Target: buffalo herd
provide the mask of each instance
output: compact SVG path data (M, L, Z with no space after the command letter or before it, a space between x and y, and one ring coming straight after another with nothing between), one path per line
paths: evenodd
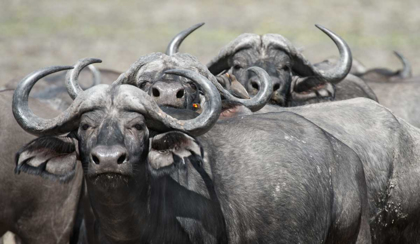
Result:
M394 70L382 68L368 69L352 58L350 46L339 36L325 27L315 25L336 44L339 57L313 64L286 38L278 34L242 34L228 44L206 65L190 54L178 52L183 40L204 24L200 23L180 32L171 40L165 53L156 52L141 57L123 72L95 68L93 64L103 62L96 58L82 58L72 66L54 66L40 69L19 80L11 80L0 93L0 152L3 159L0 165L0 236L9 231L14 233L15 242L32 244L61 243L309 243L420 243L420 112L416 90L420 88L420 77L413 77L411 64L401 53L395 52L404 67Z

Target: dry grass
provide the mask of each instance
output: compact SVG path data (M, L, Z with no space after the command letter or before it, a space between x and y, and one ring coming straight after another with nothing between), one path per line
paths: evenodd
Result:
M164 51L169 40L179 31L193 24L203 21L207 24L185 41L181 51L188 52L196 56L205 63L217 54L218 50L241 33L252 32L261 34L270 32L282 34L299 47L305 47L305 53L314 63L337 53L333 43L312 25L316 23L322 24L342 36L352 48L354 56L369 67L380 66L394 68L399 68L400 64L392 54L392 50L399 50L413 63L415 73L420 64L420 14L420 2L416 0L392 1L350 1L316 0L246 1L232 0L227 3L223 1L133 1L45 1L1 0L0 15L0 86L12 78L21 77L39 68L52 65L68 65L84 57L97 57L103 59L102 67L125 71L139 56L158 51Z

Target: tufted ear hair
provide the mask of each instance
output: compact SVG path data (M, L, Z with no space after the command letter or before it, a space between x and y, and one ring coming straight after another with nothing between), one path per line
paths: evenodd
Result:
M290 88L290 96L288 100L288 106L298 106L313 103L317 103L323 101L332 101L335 97L335 88L332 84L317 77L305 77L303 78L295 76L292 80Z
M18 174L21 172L37 175L48 179L57 180L63 183L67 183L74 177L77 163L77 140L76 140L70 136L44 136L33 140L27 144L16 153L15 160L16 164L15 173Z
M172 173L175 170L180 167L185 167L189 156L196 155L203 157L203 152L200 144L192 137L183 132L175 131L159 134L150 139L149 145L148 162L149 171L151 172L153 176L158 177Z

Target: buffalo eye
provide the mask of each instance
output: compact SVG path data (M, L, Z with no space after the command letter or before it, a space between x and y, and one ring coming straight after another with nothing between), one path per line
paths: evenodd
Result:
M85 131L85 130L89 129L90 126L87 124L83 124L81 127L81 129Z
M197 89L196 85L193 83L189 81L185 83L188 85L186 86L188 86L192 89L196 91Z
M136 130L140 130L139 131L143 129L142 125L140 124L136 124L133 126Z
M237 70L241 69L242 67L240 65L236 64L235 66L234 64L234 69Z
M150 84L150 81L144 80L142 81L140 81L138 87L143 90L145 89L148 84Z

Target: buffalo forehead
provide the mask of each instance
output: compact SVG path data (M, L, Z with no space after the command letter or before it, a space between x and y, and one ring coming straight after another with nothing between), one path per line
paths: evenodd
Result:
M169 56L164 54L160 55L159 58L148 63L147 63L140 68L138 72L138 77L144 74L149 73L162 72L169 69L186 69L195 71L207 77L208 77L208 72L206 67L202 64L194 57L188 54L179 53Z

